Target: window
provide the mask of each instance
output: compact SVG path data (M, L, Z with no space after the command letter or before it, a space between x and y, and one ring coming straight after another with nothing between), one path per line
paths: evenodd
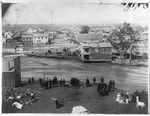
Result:
M89 48L84 48L84 51L88 53L89 53Z
M108 53L109 53L109 48L105 48L105 52Z
M101 53L104 53L104 49L102 47L101 49Z
M95 48L95 52L98 53L98 48Z

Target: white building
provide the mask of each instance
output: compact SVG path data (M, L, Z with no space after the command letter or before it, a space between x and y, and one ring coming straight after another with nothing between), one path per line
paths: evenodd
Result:
M4 35L5 38L11 39L13 35L11 32L5 32Z
M33 44L39 44L37 43L48 44L49 42L49 34L44 33L40 33L38 34L33 34Z

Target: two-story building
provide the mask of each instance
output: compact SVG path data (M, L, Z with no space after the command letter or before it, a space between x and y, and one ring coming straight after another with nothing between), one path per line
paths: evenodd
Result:
M101 61L111 61L112 53L112 47L110 43L109 43L105 37L104 39L102 35L94 35L96 34L92 35L91 34L89 35L85 35L85 38L84 35L85 34L81 35L80 37L82 36L83 38L78 38L76 39L80 42L80 46L81 58L84 62L88 62Z
M110 43L94 43L90 44L90 43L88 44L81 44L80 49L81 53L81 57L84 62L100 61L111 61L112 51L112 47Z
M33 44L48 44L49 42L49 34L45 33L39 33L37 34L33 34Z
M26 35L21 35L22 43L25 44L33 44L33 35L31 34L24 34Z

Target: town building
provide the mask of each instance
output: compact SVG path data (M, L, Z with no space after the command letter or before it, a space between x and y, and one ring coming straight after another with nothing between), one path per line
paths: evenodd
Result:
M104 61L111 61L112 53L112 47L110 43L108 42L106 38L102 38L104 37L100 34L89 34L91 35L85 34L80 35L82 34L78 35L78 37L76 36L77 41L81 42L80 43L79 48L80 46L81 58L84 62Z
M21 39L23 44L33 44L33 35L31 34L24 34L26 35L21 35Z
M10 39L12 38L13 34L10 32L6 32L8 31L4 32L4 37Z
M9 45L17 45L17 40L11 39L6 39L6 43L4 44Z
M20 61L20 57L18 56L6 56L4 57L3 58L2 76L2 87L5 88L13 88L21 86L21 76Z
M37 34L33 34L33 44L48 44L49 42L49 34L47 33L39 33Z
M91 44L81 44L80 49L81 53L81 57L84 62L99 61L111 61L112 51L112 47L110 43L93 43Z
M15 47L15 52L18 53L23 53L23 46L21 45Z

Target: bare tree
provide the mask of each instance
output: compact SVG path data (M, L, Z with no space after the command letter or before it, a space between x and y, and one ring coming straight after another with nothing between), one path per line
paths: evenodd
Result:
M140 33L137 31L133 30L133 29L129 23L125 23L123 24L118 26L114 29L113 29L111 34L106 36L108 40L116 51L120 54L121 58L123 58L123 55L127 53L128 49L130 52L130 54L132 54L133 46L137 44L136 43L140 40Z
M145 9L149 8L148 7L148 4L150 3L122 3L120 4L124 7L124 11L129 11L127 10L132 8L134 10L140 7L141 6Z

